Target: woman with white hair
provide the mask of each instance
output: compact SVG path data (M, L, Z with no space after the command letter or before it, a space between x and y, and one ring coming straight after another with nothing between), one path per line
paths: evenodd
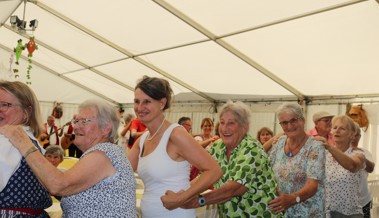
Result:
M200 196L187 203L185 207L190 208L202 206L210 204L218 204L220 217L284 217L283 213L273 211L268 209L269 202L277 196L276 190L277 186L274 173L271 167L269 159L261 144L248 133L250 124L250 108L241 102L234 103L230 101L225 104L220 111L220 119L219 132L221 139L216 141L210 149L210 154L217 160L223 171L223 176L214 185L215 189Z
M279 186L279 196L270 202L270 208L278 212L285 211L286 217L297 218L324 218L324 189L325 167L325 152L321 145L321 142L313 140L312 137L308 136L304 130L305 120L301 105L294 103L283 103L277 110L279 122L285 134L279 138L277 142L270 151L270 158Z
M97 100L89 100L82 103L79 107L79 112L76 117L72 122L75 135L75 145L84 152L77 164L65 172L62 172L55 167L39 152L35 152L36 148L23 130L21 126L5 126L0 128L0 132L7 136L16 148L23 154L29 166L39 179L52 195L62 196L61 205L64 217L136 217L136 201L135 190L136 186L133 170L121 147L114 143L114 138L119 124L119 120L113 107L105 102Z

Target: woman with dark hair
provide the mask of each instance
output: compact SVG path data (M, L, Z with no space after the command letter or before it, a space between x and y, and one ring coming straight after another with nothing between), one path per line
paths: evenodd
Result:
M197 196L220 178L222 174L221 170L217 163L204 149L199 146L193 138L183 127L176 123L171 123L165 119L164 111L170 108L173 93L169 84L166 80L158 78L144 76L138 83L135 89L134 109L137 116L141 121L147 127L148 131L138 138L128 155L134 170L136 170L144 182L145 188L141 203L142 217L147 218L171 217L192 218L196 217L196 211L179 208L188 201ZM190 184L189 179L189 169L190 163L203 171L201 178Z
M201 123L201 126L202 134L198 135L194 137L197 142L208 151L210 150L210 148L214 141L215 141L220 138L217 136L213 136L212 134L214 130L214 122L209 118L204 118Z
M6 136L0 134L0 217L13 217L44 218L50 216L43 210L52 205L51 197L46 189L38 180L36 176L32 171L30 166L26 159L29 155L31 151L38 153L42 156L43 149L38 143L36 137L42 133L42 123L40 115L40 110L38 101L32 90L26 85L20 82L0 81L0 128L10 125L22 125L21 131L26 135L26 143L30 145L31 150L21 152L14 148Z
M264 127L260 129L257 133L256 139L263 145L273 137L274 135L273 131L267 127Z

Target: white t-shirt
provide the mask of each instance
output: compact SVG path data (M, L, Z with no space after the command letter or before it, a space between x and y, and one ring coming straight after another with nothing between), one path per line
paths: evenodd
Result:
M368 172L365 170L361 170L360 172L361 174L359 184L360 192L362 199L361 197L362 206L364 206L368 204L371 201L372 197L368 187ZM371 153L367 150L363 148L359 148L362 149L364 151L364 155L366 159L372 162L373 162Z

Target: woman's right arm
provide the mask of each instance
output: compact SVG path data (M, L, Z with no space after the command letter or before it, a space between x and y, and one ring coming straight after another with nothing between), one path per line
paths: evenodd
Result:
M280 136L284 135L284 133L280 133L276 135L270 139L265 143L264 142L263 147L266 153L270 153L269 152L271 149L273 144L277 144L276 143L278 140Z
M361 169L363 168L365 158L363 154L359 153L351 157L347 155L343 152L338 149L337 147L329 145L330 144L323 144L325 148L329 151L337 162L343 167L353 173L357 172Z
M104 179L111 176L116 172L108 157L106 157L104 153L100 151L94 151L81 158L81 160L70 169L63 173L55 167L39 152L35 150L35 146L21 126L9 125L11 126L6 126L0 127L0 132L7 136L11 142L19 151L24 157L33 172L46 187L51 194L61 196L75 194L87 189Z

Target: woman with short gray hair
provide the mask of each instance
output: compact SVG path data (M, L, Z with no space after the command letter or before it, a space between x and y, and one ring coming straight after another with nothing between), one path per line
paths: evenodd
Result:
M278 212L285 211L285 217L298 218L306 217L313 218L320 218L324 217L324 190L325 168L325 151L321 146L321 142L316 141L306 134L304 130L305 119L303 114L302 107L296 103L283 103L277 110L279 122L285 134L279 138L277 142L269 152L270 160L276 176L279 186L279 196L270 202L270 208Z
M134 174L130 163L124 154L121 147L113 143L114 138L119 122L118 118L113 106L103 101L97 100L89 100L82 103L79 107L79 111L75 119L72 120L75 136L75 144L80 150L84 152L80 159L73 167L66 171L62 172L52 165L41 153L37 152L33 144L23 130L21 126L8 126L5 128L0 128L0 132L8 137L15 147L23 154L29 166L41 182L53 196L62 196L61 205L63 212L63 217L125 217L136 218L136 200L135 191L136 187Z

